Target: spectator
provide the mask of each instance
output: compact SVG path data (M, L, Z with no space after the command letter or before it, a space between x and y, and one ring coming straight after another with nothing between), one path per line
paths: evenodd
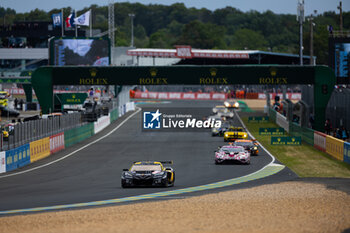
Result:
M94 88L90 88L89 92L89 96L92 100L94 94L93 89Z
M20 99L19 103L20 107L20 111L21 110L23 109L23 105L24 103L23 99Z
M342 126L341 131L341 139L345 141L346 141L347 138L348 140L348 135L347 131L344 126Z
M336 138L341 139L342 138L341 135L341 131L338 127L335 132L335 136Z
M331 134L332 126L329 118L328 118L325 123L325 133L329 135Z
M14 108L17 109L18 107L18 100L19 99L15 98L14 103Z

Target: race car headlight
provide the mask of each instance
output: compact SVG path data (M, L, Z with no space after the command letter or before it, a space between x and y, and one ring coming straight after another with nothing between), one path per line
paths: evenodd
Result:
M225 107L229 107L231 105L227 102L224 102Z
M247 134L244 134L243 137L246 138L247 136Z
M239 103L237 101L234 105L235 107L239 107Z
M163 172L154 174L152 175L156 178L166 178L167 174L166 172Z
M218 129L215 128L211 131L214 132L218 132Z
M256 150L259 148L255 147L252 149Z
M124 173L124 177L127 178L132 178L133 177L132 174L128 173Z

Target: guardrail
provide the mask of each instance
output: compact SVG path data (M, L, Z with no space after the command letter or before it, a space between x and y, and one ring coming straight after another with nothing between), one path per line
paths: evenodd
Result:
M350 164L350 143L344 141L323 133L307 128L302 127L297 124L293 122L288 122L286 118L281 114L270 108L268 112L270 121L271 121L284 128L290 135L295 136L300 136L303 141L313 146L317 149L321 151L325 152L331 156L336 159ZM288 130L285 128L288 124Z

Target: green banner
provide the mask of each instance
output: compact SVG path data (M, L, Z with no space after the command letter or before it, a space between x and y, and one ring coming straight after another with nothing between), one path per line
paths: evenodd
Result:
M31 77L26 77L24 78L0 78L0 84L9 83L27 84L30 84L31 83L30 78Z
M259 135L284 135L284 128L259 128Z
M271 139L271 145L290 145L292 146L297 145L301 145L301 137L280 137L272 136Z
M60 93L55 95L60 99L62 105L70 105L83 104L87 97L87 93Z
M248 122L253 123L265 123L269 122L269 117L267 116L253 116L248 118Z
M82 141L94 135L94 124L92 123L88 123L82 126L67 130L64 133L65 146L66 148L77 143Z

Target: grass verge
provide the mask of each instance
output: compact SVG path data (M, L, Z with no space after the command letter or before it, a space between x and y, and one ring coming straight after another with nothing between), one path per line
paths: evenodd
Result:
M350 178L350 165L343 162L337 160L325 153L317 150L314 147L303 142L301 146L273 146L270 144L271 136L267 136L259 135L259 128L269 128L280 127L272 122L266 123L248 123L248 117L241 117L244 123L248 129L259 142L281 162L295 172L298 176L303 177L341 177Z

